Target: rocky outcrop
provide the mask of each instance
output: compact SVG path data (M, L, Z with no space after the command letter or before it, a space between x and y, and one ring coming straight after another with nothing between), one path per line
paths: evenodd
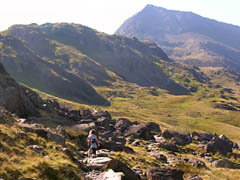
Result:
M227 159L219 159L221 160L217 160L212 163L213 166L217 168L223 168L236 169L240 169L240 164L238 164L234 163Z
M137 125L134 125L130 126L128 131L125 133L124 134L125 137L132 136L135 138L137 138L145 140L155 140L153 135L150 129L147 129L149 128L145 125L140 125L141 124Z
M148 168L146 172L147 176L147 179L150 180L164 180L162 179L167 180L183 180L183 178L184 172L180 170L175 169L161 168L151 168L153 169Z
M35 116L39 116L39 114L37 110L34 105L26 95L22 88L15 82L5 70L2 64L0 62L0 106L4 107L9 111L18 115L22 117L25 117L33 115Z
M183 146L184 145L190 144L192 141L192 140L189 134L188 134L181 132L167 129L163 132L162 136L166 139L172 139L172 142L175 144Z
M192 132L191 135L192 139L193 139L197 141L203 142L205 142L203 141L208 142L212 140L218 136L216 134L206 133L202 133Z
M223 138L220 135L220 138L218 137L211 141L206 145L206 151L208 152L215 153L219 153L225 155L228 153L232 152L233 144L232 142L227 139Z

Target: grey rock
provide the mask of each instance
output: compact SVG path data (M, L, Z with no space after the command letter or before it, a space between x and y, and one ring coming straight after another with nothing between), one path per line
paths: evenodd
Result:
M140 176L138 175L127 166L127 165L120 161L115 159L114 159L110 161L105 165L105 170L109 169L113 169L116 172L122 172L124 173L123 180L140 180Z
M238 164L234 163L227 159L220 159L222 160L217 160L212 163L213 166L217 168L223 168L236 169L240 169L240 164Z
M146 172L148 180L183 180L183 178L184 172L181 170L165 168L148 168Z
M202 178L197 175L195 175L189 178L191 179L188 180L204 180Z
M174 152L179 152L182 150L176 145L171 143L165 142L161 142L158 144L159 148L167 149L166 150Z
M124 133L124 135L125 137L132 136L139 139L148 140L155 140L152 132L144 125L133 125L129 127L129 130Z
M230 152L232 152L233 144L227 140L222 139L218 138L215 138L215 139L209 142L206 146L206 151L208 152L215 153L219 153L225 155Z
M177 144L178 145L186 145L191 143L192 141L192 139L189 134L173 130L169 130L167 129L163 132L162 136L166 139L172 139L173 137L173 142Z

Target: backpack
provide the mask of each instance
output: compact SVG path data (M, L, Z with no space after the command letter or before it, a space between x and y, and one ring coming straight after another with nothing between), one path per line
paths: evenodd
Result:
M97 142L96 136L92 136L90 137L91 143L92 144L96 144Z

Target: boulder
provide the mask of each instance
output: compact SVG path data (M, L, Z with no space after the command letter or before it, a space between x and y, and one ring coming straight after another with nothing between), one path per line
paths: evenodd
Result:
M158 134L158 135L162 133L159 125L153 122L150 122L145 124L146 128L150 130L154 135Z
M103 129L103 131L109 130L113 131L114 129L114 127L115 121L111 119L104 117L100 117L102 118L98 118L96 121L96 125L98 126L99 130Z
M169 151L175 152L179 152L182 150L176 145L171 143L165 142L162 142L158 143L159 148L161 148L165 149Z
M40 154L43 154L44 152L43 147L36 145L31 145L27 147L29 148Z
M110 161L105 165L105 170L110 169L114 170L116 172L121 172L125 175L121 178L124 180L140 180L140 176L138 175L133 171L125 164L118 160L114 159Z
M193 139L197 141L204 142L204 141L208 142L212 140L218 136L216 134L206 133L202 133L192 132L191 136L192 138Z
M112 161L112 159L108 157L98 157L94 158L87 158L82 161L85 162L88 168L93 169L103 169L108 163Z
M224 140L219 138L215 138L215 139L209 142L206 146L206 151L208 152L215 153L219 153L225 155L230 152L232 152L233 144L227 140Z
M191 179L188 180L204 180L202 178L197 175L195 175L189 178Z
M78 131L88 132L92 129L97 129L95 123L94 122L90 123L82 124L77 124L71 127L74 129Z
M111 169L108 170L108 171L104 173L103 177L107 180L123 180L123 178L124 174L121 172L115 172Z
M132 136L136 138L142 139L145 140L155 140L155 139L151 131L144 125L133 125L129 127L129 131L128 129L127 132L124 133L124 135L125 137Z
M123 118L121 118L117 120L115 126L113 127L121 133L123 133L128 130L128 128L132 125L131 121L127 120L129 119Z
M240 169L240 164L238 164L234 163L227 159L219 159L221 160L217 160L212 163L213 166L217 168L223 168L236 169Z
M183 180L183 178L184 172L181 170L165 168L148 168L146 172L147 176L147 179L150 180Z
M37 124L19 124L19 127L23 128L25 131L35 133L39 136L46 139L48 138L48 133L47 129L43 128L42 128Z
M107 119L112 119L112 118L109 112L105 111L98 111L92 114L93 115L93 119L96 120L100 118L105 117Z
M101 144L101 148L103 148L108 149L114 151L123 151L125 147L126 141L126 139L124 138L115 136L112 132L109 131L109 132L102 134L104 133L100 133L99 136L99 137Z
M169 130L167 129L163 132L162 136L166 139L170 139L174 138L174 142L178 145L186 145L191 143L192 141L192 139L189 134L173 130Z

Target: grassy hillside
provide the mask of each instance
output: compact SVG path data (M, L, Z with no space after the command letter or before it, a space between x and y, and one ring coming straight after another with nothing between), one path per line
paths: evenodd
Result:
M169 74L166 69L167 66L172 66L173 69L177 68L184 70L184 67L172 62L162 50L155 44L148 41L143 42L139 41L135 38L128 38L114 35L112 36L105 34L81 25L61 23L62 24L48 24L38 25L34 24L28 25L16 25L11 27L1 34L12 36L21 40L26 47L35 55L40 58L43 62L57 69L58 71L54 70L54 74L65 79L70 79L63 75L63 73L69 73L73 76L80 79L93 86L111 86L117 79L121 79L127 82L135 83L141 86L155 86L169 91L169 93L176 94L190 94L190 87L186 87L176 81ZM16 67L10 66L6 59L3 62L7 70L13 69L10 73L15 77L19 77L23 80L27 78L21 76L20 72L16 71ZM193 73L198 74L193 70L186 72L190 77ZM24 83L32 87L39 89L36 85L33 86L29 83ZM60 96L67 92L68 91L63 91ZM80 84L76 82L72 84ZM71 82L76 81L71 79Z
M17 118L12 116L8 113L0 109L2 116L0 122L0 163L0 171L1 177L5 180L10 180L22 178L44 179L67 180L79 179L83 179L83 175L82 170L78 168L64 152L61 151L62 147L54 142L41 137L34 133L28 132L24 132L23 129L18 126ZM30 148L30 145L37 145L42 148L43 153L36 152ZM75 150L76 146L68 141L66 147L70 148Z

